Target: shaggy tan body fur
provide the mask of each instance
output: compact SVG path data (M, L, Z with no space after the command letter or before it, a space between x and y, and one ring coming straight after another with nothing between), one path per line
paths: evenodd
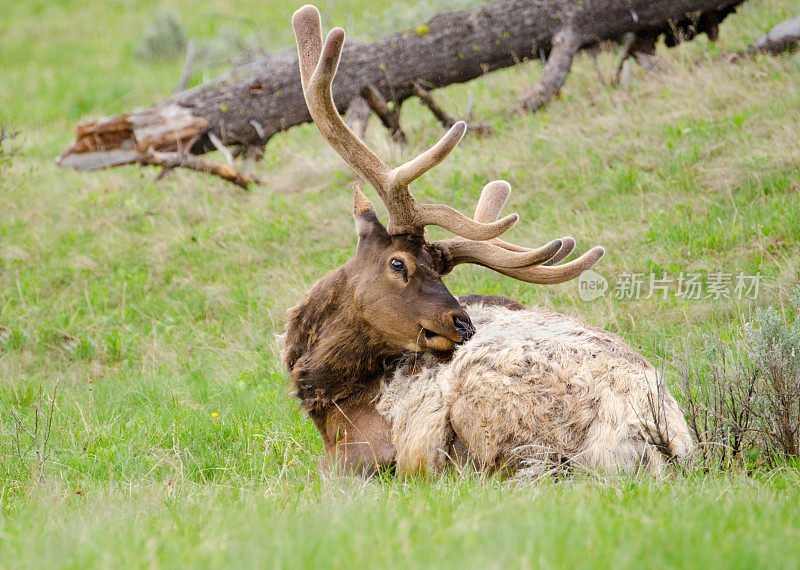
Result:
M389 422L398 467L403 471L440 471L464 449L476 469L532 476L552 468L567 465L574 468L632 473L642 468L659 475L668 457L679 459L689 454L694 446L679 406L660 381L656 369L617 336L567 316L539 309L516 311L497 306L470 305L466 308L478 332L466 343L456 349L451 360L444 362L428 355L408 358L383 386L377 408Z

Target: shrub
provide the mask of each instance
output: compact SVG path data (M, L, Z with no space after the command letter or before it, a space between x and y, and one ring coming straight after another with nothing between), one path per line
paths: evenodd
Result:
M703 353L699 354L687 350L679 370L687 420L698 442L700 460L706 468L728 469L743 465L749 469L763 465L773 466L782 461L793 460L800 456L800 286L798 286L788 306L782 305L780 309L773 306L757 310L755 319L745 324L733 343L724 344L720 339L705 338Z
M760 433L764 439L762 445L773 453L796 458L800 453L800 317L800 285L792 297L790 310L778 311L774 306L758 311L756 326L749 322L745 328L744 338L752 365L759 380L760 388L754 399L754 410L760 419Z
M175 59L183 54L186 47L186 38L179 18L171 13L163 12L156 15L151 25L146 31L143 39L136 50L137 57L146 61L167 60Z

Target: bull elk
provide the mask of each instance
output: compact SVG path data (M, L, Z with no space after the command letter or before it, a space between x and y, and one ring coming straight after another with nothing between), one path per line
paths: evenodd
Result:
M478 295L454 298L441 279L460 263L478 264L521 281L538 284L565 283L596 264L605 251L598 246L571 262L558 265L575 247L569 236L531 250L498 239L519 218L514 214L497 219L511 189L505 181L494 181L484 187L472 220L445 205L417 203L408 185L445 159L465 134L465 123L456 123L434 147L392 170L347 128L336 108L330 91L346 34L335 27L323 43L319 11L307 5L293 15L303 91L311 116L325 139L360 176L371 184L389 211L389 224L384 228L366 196L355 186L353 214L359 243L354 258L322 277L289 312L282 355L298 398L320 432L324 444L326 464L366 473L395 463L402 472L443 469L450 461L467 461L484 470L525 471L551 463L632 471L642 466L660 472L666 457L682 457L692 449L687 426L674 399L660 384L655 369L616 336L566 316L524 306L506 298ZM437 224L458 237L429 242L425 227Z

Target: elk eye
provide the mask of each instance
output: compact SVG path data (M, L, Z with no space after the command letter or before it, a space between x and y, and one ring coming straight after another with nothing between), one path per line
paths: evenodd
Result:
M401 260L393 257L390 261L390 265L392 269L401 273L405 276L407 273L407 269L405 263Z

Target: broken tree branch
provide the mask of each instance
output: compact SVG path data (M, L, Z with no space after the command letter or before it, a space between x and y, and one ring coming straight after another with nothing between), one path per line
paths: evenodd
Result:
M380 92L371 84L366 84L361 92L361 96L367 103L371 109L379 118L394 140L402 144L406 143L407 139L399 124L399 104L395 103L394 107L390 108L386 100Z
M800 16L795 18L787 19L770 29L768 33L751 44L746 51L746 55L753 55L756 53L762 53L772 55L777 55L794 49L800 40Z
M533 87L529 93L519 100L516 107L517 111L537 111L549 102L551 98L558 94L565 82L571 68L573 58L581 46L578 35L570 28L564 28L557 32L553 39L552 49L546 59L543 74Z
M631 50L636 37L636 36L632 31L623 36L622 48L620 54L617 65L613 83L620 84L622 79L623 73L625 70L625 66L631 54Z
M345 121L349 128L357 135L359 139L364 139L369 119L372 113L370 106L363 97L357 97L350 105L345 116Z
M653 74L664 74L670 70L662 58L656 54L656 47L655 43L657 38L649 34L638 34L631 32L624 36L623 48L617 66L614 83L621 84L628 60L632 57L646 72Z
M210 174L237 185L246 190L251 183L260 184L259 180L253 176L244 174L230 166L205 159L188 153L172 152L160 152L151 150L139 157L136 162L142 166L160 166L166 170L158 176L162 177L169 170L180 167L204 173Z
M423 104L427 106L434 116L445 129L451 128L458 120L453 117L440 107L429 91L416 82L413 87L414 93L420 100ZM467 130L482 136L492 134L493 130L490 124L467 122ZM470 105L470 111L467 116L471 115L471 109L472 105Z
M216 148L218 150L225 156L227 165L232 168L234 167L234 159L233 155L222 143L214 133L210 133L209 137L212 143Z
M743 60L760 54L772 56L777 56L794 51L800 41L800 16L784 20L771 28L767 33L753 42L746 48L740 51L723 53L711 60L724 60L730 63L737 63ZM695 65L703 65L708 61L697 61Z
M196 38L191 37L187 45L187 53L183 71L180 79L176 87L173 91L173 95L179 93L185 90L193 74L193 66L196 55Z

